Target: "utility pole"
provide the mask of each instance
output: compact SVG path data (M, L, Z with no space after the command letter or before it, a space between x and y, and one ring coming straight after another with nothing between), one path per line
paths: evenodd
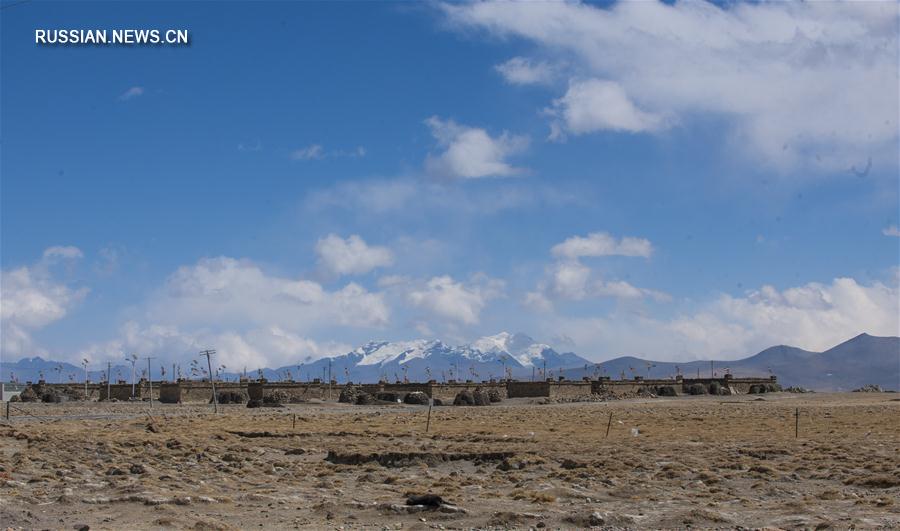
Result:
M111 363L112 362L108 361L107 378L107 401L111 401Z
M153 393L152 384L152 372L151 365L150 361L156 358L147 356L146 358L148 362L148 379L149 391L150 409L152 409L153 400L152 391Z
M88 361L85 357L83 360L84 373L85 377L84 390L85 400L89 399L88 398L88 374L87 369L88 365Z
M131 378L132 382L132 390L131 395L132 401L135 397L135 367L137 358L137 354L132 354L130 361L132 366L132 373Z
M328 363L328 399L331 400L331 392L332 372L332 360L333 359L329 358Z
M214 378L212 377L211 360L211 356L217 352L213 349L208 349L200 352L200 356L204 356L207 358L213 397L214 408L214 412L217 413L217 396L215 388Z

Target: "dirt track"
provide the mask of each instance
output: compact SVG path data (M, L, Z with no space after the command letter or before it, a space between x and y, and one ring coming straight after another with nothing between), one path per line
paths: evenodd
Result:
M205 407L155 406L151 422L146 404L74 405L18 405L34 415L84 415L89 411L111 417L37 419L21 416L0 428L0 521L11 528L66 529L85 523L92 529L178 528L213 529L246 528L451 528L608 527L653 528L814 527L900 528L900 395L869 394L709 397L553 405L508 404L485 407L435 407L429 434L424 433L427 407L297 405L275 410L253 410L229 405L218 417ZM437 510L405 505L408 494L439 494L447 504ZM794 412L800 409L800 438L794 439ZM610 412L613 420L608 439L605 435Z

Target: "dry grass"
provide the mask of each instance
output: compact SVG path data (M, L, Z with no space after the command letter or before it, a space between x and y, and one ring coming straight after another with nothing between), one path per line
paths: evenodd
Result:
M200 407L157 406L152 421L139 412L147 408L133 403L94 407L130 417L103 419L18 419L0 428L0 520L8 527L70 529L77 523L96 529L149 528L379 528L401 524L404 528L453 527L579 527L602 520L606 526L647 528L814 527L821 525L864 528L900 526L900 511L893 501L900 493L900 404L881 394L796 395L769 394L760 402L751 397L705 397L555 405L510 404L487 407L435 408L430 433L424 434L425 408L299 404L283 410L252 410L232 405L216 417ZM436 493L465 512L412 511L402 505L409 494ZM84 414L85 408L72 405L29 404L32 414ZM801 438L794 439L794 410L801 407ZM614 416L609 438L604 437L610 411Z

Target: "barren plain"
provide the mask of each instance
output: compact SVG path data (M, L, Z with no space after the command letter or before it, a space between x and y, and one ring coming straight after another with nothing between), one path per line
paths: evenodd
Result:
M12 419L0 425L0 518L4 527L15 529L334 529L575 528L708 528L861 529L900 528L900 396L890 393L820 394L781 394L628 400L599 403L539 404L523 399L485 407L435 407L426 433L428 407L392 405L294 404L279 409L221 406L217 416L206 406L118 403L13 404ZM411 500L410 495L439 495L444 502ZM795 413L799 410L799 437L795 437Z

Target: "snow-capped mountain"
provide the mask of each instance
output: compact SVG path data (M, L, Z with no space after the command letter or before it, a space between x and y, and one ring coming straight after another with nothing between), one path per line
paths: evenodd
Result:
M451 346L439 340L419 340L392 342L382 341L369 342L344 355L320 360L313 363L280 368L265 375L270 378L283 378L289 373L292 378L305 380L316 378L327 379L330 363L331 377L340 381L368 382L382 380L390 381L407 379L411 381L436 380L478 380L504 377L509 374L515 377L532 377L532 369L539 369L536 374L557 374L560 369L582 367L590 362L572 353L559 354L548 345L536 342L525 334L502 333L485 337L466 345Z

